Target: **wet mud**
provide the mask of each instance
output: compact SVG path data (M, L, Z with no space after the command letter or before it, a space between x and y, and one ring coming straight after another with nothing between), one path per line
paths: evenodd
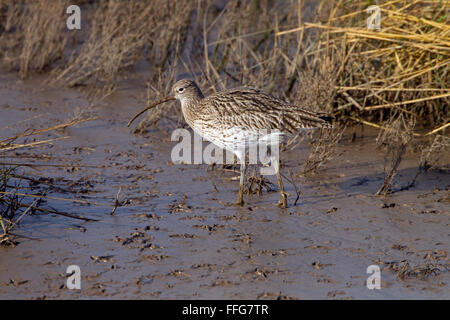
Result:
M279 197L277 192L246 196L246 205L242 208L228 205L237 197L238 181L232 179L239 174L201 165L173 165L169 159L174 143L164 129L150 129L146 136L133 134L126 124L130 117L145 105L146 97L145 83L132 83L101 102L91 105L82 92L75 89L41 89L39 78L23 82L12 75L2 74L0 78L0 125L2 138L32 127L38 129L82 115L100 118L51 134L58 136L69 135L68 139L32 149L21 149L0 156L2 162L44 164L25 169L30 176L48 178L53 187L46 195L86 201L84 203L46 199L47 207L100 220L96 222L85 222L51 214L37 213L22 220L15 233L23 236L15 247L0 247L0 299L55 299L337 299L449 299L449 196L450 174L433 170L420 176L414 187L395 193L388 198L374 195L383 181L384 155L375 149L376 131L365 129L363 135L352 141L348 132L340 142L338 155L317 175L297 181L302 194L296 206L294 186L285 181L289 207L284 210L274 206ZM406 155L395 180L397 186L407 185L417 173L417 156ZM284 169L298 170L309 151L305 141L295 150L282 154ZM381 290L370 290L366 287L367 267L377 264L381 270ZM67 289L66 268L77 264L81 271L81 290ZM119 189L120 206L111 215ZM65 194L65 189L76 190Z

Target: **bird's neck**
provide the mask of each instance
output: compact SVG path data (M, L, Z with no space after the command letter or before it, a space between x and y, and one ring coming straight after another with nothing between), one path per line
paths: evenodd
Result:
M202 100L204 99L203 95L197 95L199 96L191 97L186 97L180 100L182 108L182 111L186 121L187 121L189 125L191 121L195 120L196 116L200 113L198 111L201 109L202 105Z

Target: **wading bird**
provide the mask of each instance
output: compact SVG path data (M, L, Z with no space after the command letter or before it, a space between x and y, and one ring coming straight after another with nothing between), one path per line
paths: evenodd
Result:
M243 205L244 184L246 173L246 150L253 144L263 143L274 146L281 137L293 134L302 129L323 128L332 128L331 117L323 113L314 112L291 104L255 89L245 88L234 89L218 92L205 97L200 89L194 81L184 79L175 83L172 89L172 95L154 103L137 114L129 121L128 126L139 116L149 109L164 102L177 99L181 102L182 112L187 123L193 130L205 139L226 150L233 152L240 161L240 183L237 204ZM280 173L278 158L271 156L271 162L276 174L280 193L280 200L278 205L285 209L287 205L287 198Z

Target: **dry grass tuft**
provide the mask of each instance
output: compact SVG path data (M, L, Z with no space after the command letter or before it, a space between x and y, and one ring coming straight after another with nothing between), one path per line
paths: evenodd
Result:
M321 64L314 70L309 67L304 68L307 70L302 71L297 92L296 104L302 107L320 112L331 113L333 109L336 93L335 87L339 65L335 59L323 55ZM320 129L316 131L312 131L308 133L309 138L310 152L300 172L300 175L312 175L317 173L336 155L337 147L346 128L335 123L335 128L331 130L329 129ZM294 143L290 140L289 145Z
M91 95L102 98L114 91L120 79L121 71L135 65L137 61L142 60L147 52L147 58L151 60L151 71L157 70L156 74L161 73L161 68L166 67L175 54L180 50L183 42L182 35L188 21L192 2L186 0L174 2L158 1L103 1L98 2L93 6L87 33L87 37L84 41L78 54L72 56L66 65L54 72L50 83L62 82L70 86L89 86Z
M408 146L413 139L413 131L416 122L414 117L407 118L402 114L395 117L391 118L380 132L377 138L377 147L381 149L385 152L385 177L382 185L376 194L386 196L391 191L391 187L396 173Z
M329 129L320 129L317 133L311 134L310 145L310 152L300 172L301 175L312 175L316 174L336 155L338 146L344 132L345 127L339 127L341 128Z
M450 80L449 68L450 64L450 46L448 6L439 1L412 1L396 0L381 4L381 30L368 30L366 24L367 15L363 1L353 1L350 8L338 7L339 17L334 18L329 25L323 27L330 38L327 42L346 53L346 59L338 81L338 88L340 93L347 96L342 99L343 103L338 107L338 111L345 113L356 112L360 118L371 119L387 119L398 113L414 114L420 123L435 126L440 126L448 121L449 113L450 91L448 87Z
M339 63L336 57L331 57L323 56L321 59L322 63L317 68L312 69L308 67L301 71L301 77L299 80L299 84L296 97L296 105L316 111L329 113L333 112L334 104L336 98L337 90L335 89L337 81L337 74L339 67Z
M38 72L42 72L49 68L52 63L63 57L66 40L63 32L65 24L65 10L68 5L68 1L53 1L49 0L31 1L23 1L0 1L0 10L2 18L0 24L0 45L4 54L0 54L3 67L12 70L17 70L21 78L27 77L31 71Z
M450 159L450 138L442 135L436 135L428 147L423 149L421 154L420 165L420 169L425 172L429 170L439 169L448 164L448 159Z
M34 214L37 211L45 213L49 213L87 221L91 221L92 219L57 211L52 209L46 209L41 207L41 202L47 198L67 201L89 203L86 201L52 197L46 197L47 191L56 191L60 192L65 190L47 182L48 179L39 179L26 176L21 169L22 166L34 166L34 164L15 164L3 162L0 168L0 245L9 246L15 246L17 243L16 238L25 236L19 236L12 232L13 230L25 216ZM32 148L47 144L51 144L59 140L68 138L67 136L48 139L33 139L33 142L26 142L26 139L32 136L37 137L56 131L58 129L70 127L80 123L95 119L93 118L80 119L38 130L28 130L22 133L17 134L11 137L0 140L0 155L7 154L12 151L24 148ZM28 186L24 183L28 182Z

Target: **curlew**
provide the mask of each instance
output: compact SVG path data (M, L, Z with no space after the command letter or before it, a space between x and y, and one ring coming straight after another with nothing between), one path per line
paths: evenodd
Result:
M240 166L240 183L237 204L243 205L244 184L246 173L246 150L254 144L264 143L268 145L274 145L279 139L303 129L322 128L332 128L331 122L332 118L324 113L313 112L289 103L258 90L247 88L232 89L215 93L205 97L200 89L194 81L184 79L177 82L173 86L171 95L149 106L137 114L129 121L128 126L139 116L149 109L164 102L172 100L179 100L185 120L191 128L203 138L226 150L233 152L239 160ZM280 194L279 206L283 208L287 207L287 195L284 190L283 182L281 177L278 159L271 155L271 163L276 175Z

